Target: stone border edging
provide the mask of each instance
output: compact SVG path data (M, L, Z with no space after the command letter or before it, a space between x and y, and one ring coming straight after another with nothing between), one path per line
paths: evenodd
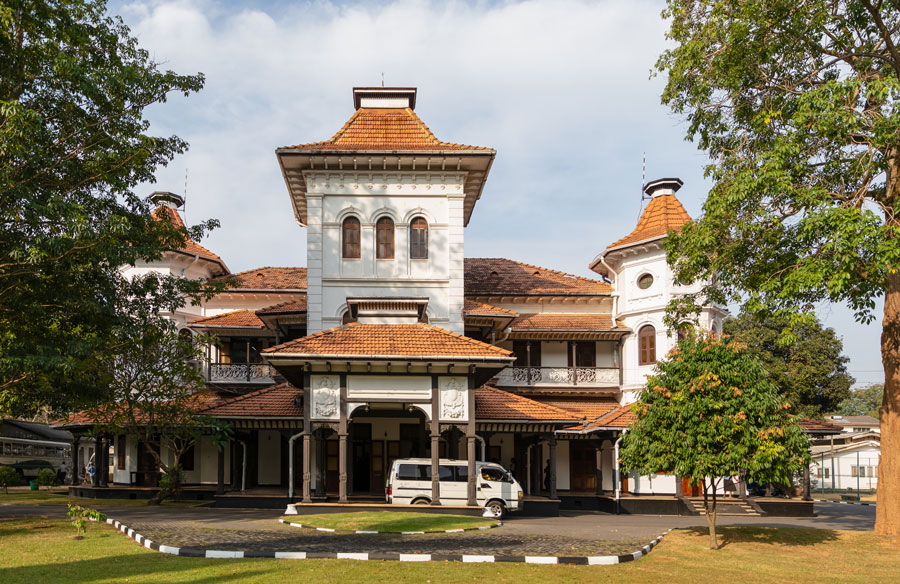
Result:
M831 500L827 499L813 499L814 502L833 503L854 505L865 506L870 506L875 507L876 503L857 501Z
M106 518L105 523L113 526L119 531L143 547L157 552L186 557L215 558L333 559L345 559L365 561L375 560L409 562L447 561L467 563L501 563L556 564L585 565L610 565L639 560L648 554L672 529L666 531L639 550L630 554L603 556L513 556L491 555L449 554L428 554L385 552L345 552L315 552L293 551L271 552L195 549L163 545L149 539L113 518Z
M322 532L345 534L368 535L417 535L443 533L459 533L469 531L482 531L499 527L504 524L499 521L492 525L469 528L461 528L445 530L417 531L385 531L363 530L349 530L326 528L317 527L291 522L280 518L279 522L293 527L297 527L305 529L311 529Z

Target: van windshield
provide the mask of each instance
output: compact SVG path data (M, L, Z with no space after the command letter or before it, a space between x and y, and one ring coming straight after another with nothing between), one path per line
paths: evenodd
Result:
M484 467L481 470L481 475L482 479L489 481L498 482L508 482L507 478L506 473L496 468Z

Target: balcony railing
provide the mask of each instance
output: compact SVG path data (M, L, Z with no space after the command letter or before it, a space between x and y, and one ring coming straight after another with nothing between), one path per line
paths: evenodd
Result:
M271 365L259 363L251 364L231 364L213 363L208 365L208 373L207 380L211 383L273 383L275 380L276 371Z
M530 386L543 387L576 386L580 385L591 386L618 386L620 381L619 369L612 367L607 368L587 367L509 367L498 374L498 386Z

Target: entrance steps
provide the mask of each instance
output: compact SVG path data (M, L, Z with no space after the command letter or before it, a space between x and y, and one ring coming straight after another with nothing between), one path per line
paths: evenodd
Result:
M760 517L768 515L756 503L748 499L734 498L726 498L716 497L716 512L717 516L733 516ZM706 515L702 497L684 497L682 500L695 515Z

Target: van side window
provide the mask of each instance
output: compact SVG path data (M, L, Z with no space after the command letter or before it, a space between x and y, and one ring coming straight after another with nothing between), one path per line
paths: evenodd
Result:
M399 464L397 471L397 478L401 480L419 480L419 465L409 464Z
M467 482L468 478L468 466L456 466L456 482Z
M498 469L493 468L483 467L481 471L482 479L489 481L498 482L504 482L505 478L506 478L504 473Z
M453 467L447 466L439 466L439 480L443 482L450 482L454 480Z

